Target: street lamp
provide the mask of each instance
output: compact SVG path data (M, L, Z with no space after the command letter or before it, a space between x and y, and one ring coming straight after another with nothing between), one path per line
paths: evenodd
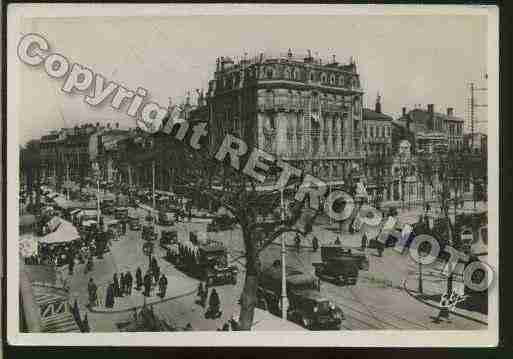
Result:
M285 263L286 255L285 236L283 233L281 236L281 256L282 276L281 280L282 284L281 303L282 315L282 319L285 320L287 319L287 313L289 305L287 296L286 273L286 261ZM284 186L280 190L281 219L283 225L285 219L284 194Z

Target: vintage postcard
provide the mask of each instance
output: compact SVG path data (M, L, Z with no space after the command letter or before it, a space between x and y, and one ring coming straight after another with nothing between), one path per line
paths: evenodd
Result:
M12 345L227 346L496 346L498 341L498 8L483 6L221 5L183 5L17 4L8 6L7 175L7 339Z

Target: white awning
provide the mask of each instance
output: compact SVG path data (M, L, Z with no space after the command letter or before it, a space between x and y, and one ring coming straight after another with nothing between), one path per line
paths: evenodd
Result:
M61 223L57 230L39 239L39 243L49 244L64 243L74 241L81 238L77 230L70 222L61 219Z

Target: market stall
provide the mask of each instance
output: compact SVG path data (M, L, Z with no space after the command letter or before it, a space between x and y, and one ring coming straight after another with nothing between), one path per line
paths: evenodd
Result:
M69 222L61 219L57 228L53 231L44 236L37 238L38 242L39 259L42 264L54 264L58 266L65 264L69 261L69 255L77 251L80 246L80 236L76 228Z

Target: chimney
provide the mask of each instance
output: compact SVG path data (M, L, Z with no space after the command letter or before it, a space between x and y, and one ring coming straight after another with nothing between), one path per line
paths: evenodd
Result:
M381 113L381 107L380 98L381 98L379 94L380 93L378 93L375 105L375 112L380 113Z
M405 117L406 115L407 108L406 107L402 107L402 117Z
M449 117L453 117L454 109L452 107L448 107L447 110L447 116Z
M430 131L431 130L437 130L437 127L435 123L434 116L434 104L429 104L427 105L429 117L428 122Z

